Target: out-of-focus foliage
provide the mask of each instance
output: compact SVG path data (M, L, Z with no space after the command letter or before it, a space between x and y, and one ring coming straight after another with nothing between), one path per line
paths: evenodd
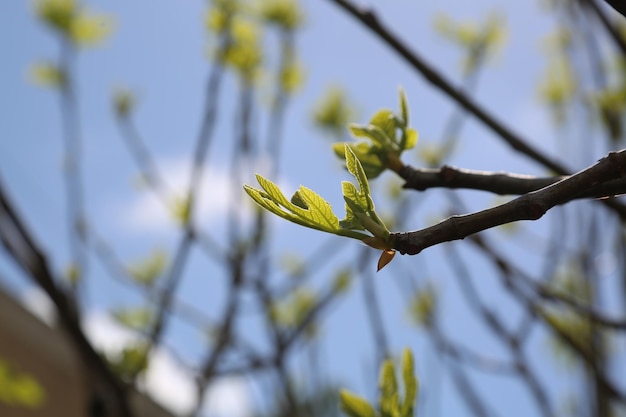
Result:
M112 18L104 14L88 12L78 0L39 0L35 2L35 11L40 20L62 37L67 40L78 46L94 46L99 44L111 33L113 26L113 22Z
M119 88L114 91L113 96L113 105L114 111L117 116L121 118L126 118L132 113L135 108L136 104L136 98L132 91L124 88Z
M300 8L298 0L265 0L258 3L259 10L259 14L265 22L271 25L275 25L282 29L291 31L299 28L304 23L304 14Z
M414 294L410 306L410 317L419 325L427 327L431 326L436 312L437 300L437 295L432 285L426 285Z
M69 283L74 286L74 285L78 284L82 277L82 272L80 268L76 263L72 262L67 266L65 271L64 276Z
M144 307L130 307L128 308L119 308L111 312L114 319L121 324L131 329L139 331L143 331L149 328L154 322L155 315L151 309Z
M575 76L572 71L568 61L564 59L552 58L548 66L544 78L539 85L540 96L545 103L549 105L552 110L555 120L559 124L563 123L565 120L567 106L571 101L577 91L577 81Z
M567 51L572 47L574 41L571 32L564 28L559 28L545 38L543 42L545 53L548 58L546 68L543 76L538 85L538 89L541 100L547 104L552 113L553 119L557 126L561 125L566 121L567 109L578 92L578 82L576 74L573 71L569 56Z
M288 94L293 94L298 91L300 87L304 84L305 77L303 68L302 67L295 57L293 51L285 56L285 63L280 70L279 78L281 90Z
M161 275L167 265L168 260L166 252L161 249L154 249L148 257L138 260L129 266L129 271L134 280L142 285L148 286L152 286Z
M348 123L356 116L354 106L350 103L346 92L338 87L331 87L323 95L313 109L313 119L316 126L332 135L336 138L340 138L344 136Z
M403 354L402 365L402 379L404 383L404 399L401 398L400 391L396 377L393 361L389 360L384 361L381 367L379 383L379 397L377 409L366 400L345 390L340 391L341 407L345 414L351 417L413 417L414 406L417 399L418 381L414 372L414 363L412 354L409 349L405 349Z
M118 375L124 379L131 380L137 375L146 370L149 364L148 352L149 352L147 343L139 342L123 348L118 354L106 358L112 370Z
M234 70L246 84L250 84L258 77L263 61L263 51L260 43L262 39L262 26L250 15L248 6L245 2L237 1L216 0L211 2L205 22L210 33L225 36L225 40L219 46L216 52L211 57L215 56L220 62Z
M272 307L271 315L275 323L287 328L297 328L309 314L318 301L317 295L313 292L304 288L299 288L290 295L290 296L279 302ZM317 329L314 323L310 323L306 329L306 333L309 337L313 337L317 334Z
M333 291L339 294L347 291L350 287L352 280L352 275L350 269L344 269L338 271L333 281Z
M184 226L188 224L190 220L190 215L191 211L190 202L188 198L175 197L171 204L171 213L174 219L179 225Z
M30 70L30 78L32 82L40 86L57 88L65 86L66 78L64 72L56 64L49 62L41 62L32 66Z
M7 361L0 357L0 402L9 406L17 408L35 410L41 407L46 399L46 394L43 387L34 376L18 370Z
M261 38L261 27L252 21L244 18L237 17L231 20L230 31L230 41L227 47L221 56L223 62L237 71L240 75L242 79L249 83L253 81L257 75L263 61L263 55L261 46L259 42Z
M541 314L553 329L566 335L570 342L564 341L562 337L554 336L549 339L557 358L563 358L569 364L578 362L581 358L573 349L571 344L575 345L577 349L593 356L593 336L592 332L596 331L591 320L567 306L556 306L551 308L542 308ZM590 305L593 295L591 286L585 282L585 277L579 265L573 259L567 266L559 270L550 283L550 294L554 297L566 297L575 300L583 305Z
M481 61L494 55L499 50L506 40L506 32L505 21L500 15L490 14L483 23L465 22L456 22L449 16L445 14L439 14L435 20L435 28L441 35L462 47L465 51L465 55L462 61L463 74L468 74L473 73L478 67Z

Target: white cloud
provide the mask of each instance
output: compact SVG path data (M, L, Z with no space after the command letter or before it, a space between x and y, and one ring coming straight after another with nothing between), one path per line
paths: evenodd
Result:
M143 379L142 388L149 393L151 397L160 402L170 410L179 415L187 415L192 409L196 401L196 397L195 386L192 379L189 374L176 363L171 354L161 349L156 349L150 359L150 366Z
M51 326L56 322L56 310L50 298L38 287L32 286L25 290L21 295L21 301L23 306L42 321L48 325Z
M126 203L122 204L121 212L122 225L124 229L142 233L162 233L176 230L177 226L169 208L165 206L162 200L150 188L138 192L134 198ZM204 171L194 216L198 221L201 227L205 227L226 214L232 208L229 203L236 193L243 193L242 184L234 182L229 173L223 168L210 168ZM167 199L170 204L183 196L188 186L191 169L191 160L182 158L161 160L157 162L161 174L172 193ZM241 164L240 172L244 183L257 184L252 174L256 172L262 173L268 172L270 165L269 158L259 158L253 161L249 160ZM238 207L244 217L248 217L252 206L246 197L243 204Z
M246 385L242 377L227 377L219 380L207 391L205 398L205 402L206 406L203 410L203 415L213 417L245 417L253 415L250 400L250 395Z
M158 347L151 355L149 368L142 379L140 386L149 396L166 408L179 415L185 415L191 412L196 403L196 392L193 379L189 372L180 365L169 352ZM205 405L202 415L209 417L247 417L252 415L249 391L244 379L240 377L218 379L205 394ZM99 349L109 354L113 354L119 351L126 345L138 340L137 336L132 332L118 324L107 314L103 312L95 312L87 315L83 327L90 341Z

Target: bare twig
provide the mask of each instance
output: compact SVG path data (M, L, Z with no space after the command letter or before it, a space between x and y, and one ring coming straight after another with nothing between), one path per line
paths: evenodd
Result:
M623 37L615 26L610 21L608 17L596 2L595 0L586 0L582 2L589 7L598 18L602 24L606 29L612 39L620 50L622 55L626 56L626 43ZM621 1L622 7L623 7L624 3L625 2Z
M482 250L484 254L493 261L495 265L505 277L506 287L511 293L524 307L530 313L541 319L551 332L570 347L592 370L597 381L601 386L605 393L615 399L623 403L626 402L626 396L608 378L593 356L574 339L573 335L561 328L545 311L544 306L539 304L520 289L514 278L518 276L517 271L488 244L485 239L478 236L474 236L469 240Z
M536 220L542 217L550 208L569 201L576 197L585 190L600 183L623 177L626 171L626 150L611 152L594 165L578 173L549 186L522 196L502 205L467 215L453 216L433 226L417 231L405 233L395 233L390 236L394 247L403 254L414 255L431 246L444 242L461 239L471 234L500 225L521 220Z
M64 154L63 169L65 178L66 196L66 208L69 233L69 245L72 258L70 267L78 278L83 277L86 273L88 259L82 246L86 233L82 176L82 142L76 90L76 82L73 78L73 63L76 55L74 47L69 40L61 39L61 54L60 61L65 78L60 90L60 105L62 116L64 135ZM75 278L72 282L72 289L76 291L76 286L83 280Z
M10 201L0 181L0 240L5 249L19 266L49 297L55 305L62 326L68 332L71 341L78 351L87 370L97 379L96 383L106 390L104 394L112 404L111 414L123 417L133 417L127 398L127 388L123 382L113 374L104 360L94 349L87 339L82 330L75 310L75 306L63 289L59 287L49 267L45 256Z

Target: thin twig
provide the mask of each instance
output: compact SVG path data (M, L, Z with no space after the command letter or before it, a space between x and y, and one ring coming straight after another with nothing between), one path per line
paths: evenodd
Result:
M132 417L133 413L128 402L127 393L128 387L116 376L112 372L102 357L94 349L86 337L81 328L74 305L63 289L59 287L48 265L45 255L25 226L22 219L14 208L0 181L0 241L12 258L37 285L45 292L55 305L61 324L68 333L72 342L78 351L85 367L89 371L106 387L106 394L114 403L111 413L123 417Z

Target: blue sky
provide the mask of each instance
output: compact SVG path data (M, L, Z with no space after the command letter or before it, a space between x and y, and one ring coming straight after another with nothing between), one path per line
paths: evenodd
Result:
M210 67L205 57L208 40L202 24L205 2L97 1L87 3L115 17L115 32L103 47L81 53L77 68L85 157L84 165L87 211L97 229L127 261L144 255L155 246L172 249L177 239L176 229L150 195L132 186L138 172L124 148L112 116L110 100L112 88L123 84L138 93L137 124L164 172L175 187L185 183L203 101L203 87ZM330 149L330 141L311 126L310 109L329 85L341 85L357 105L362 123L380 107L396 108L398 86L405 88L411 106L412 124L421 134L418 146L437 141L454 105L429 85L369 32L327 1L304 0L307 22L296 43L306 71L306 85L288 106L280 178L274 178L291 193L301 183L323 195L341 215L340 181L348 179ZM30 2L3 2L0 8L0 47L3 57L0 78L0 174L24 216L48 252L54 266L60 271L68 261L62 175L62 138L57 95L28 83L28 67L43 59L55 59L58 51L54 37L33 19ZM555 154L557 142L548 118L537 99L536 86L545 64L539 42L555 24L535 2L455 1L425 2L390 0L369 2L383 20L452 81L460 80L460 51L433 31L433 18L443 10L456 20L482 20L492 10L500 11L507 24L508 37L505 46L482 72L476 99L540 148ZM442 248L431 248L422 255L400 260L374 277L394 353L409 345L415 350L427 415L465 415L465 409L453 392L424 333L412 326L404 306L405 297L393 283L408 269L420 280L431 279L445 295L443 325L455 339L470 345L481 338L481 352L495 356L505 353L473 322L466 320L467 308L462 305ZM335 306L322 327L322 349L331 378L358 393L371 396L374 390L373 348L358 281L348 297ZM231 77L224 86L214 147L210 155L204 191L207 198L200 206L201 225L211 231L222 230L229 192L239 192L241 185L228 182L227 165L237 85ZM540 174L545 170L513 153L479 123L470 118L463 131L459 149L448 162L466 168ZM216 317L223 299L219 268L194 255L179 295ZM535 411L522 388L504 378L471 374L500 415L524 416ZM87 301L98 312L109 306L130 305L141 297L110 280L96 261L91 262ZM286 250L304 257L333 238L280 221L275 221L275 251ZM544 334L535 332L531 345L538 353L535 361L545 382L572 389L564 373L553 372ZM202 356L198 336L183 325L174 325L170 342L190 357ZM413 230L441 217L441 198L428 196L407 222ZM483 285L485 299L513 323L517 313L494 283ZM0 281L19 292L26 281L4 258L0 262ZM506 243L506 234L491 234L503 248L514 248L531 268L539 268L540 254ZM493 197L478 193L467 193L469 206L476 210L493 203ZM465 246L458 247L473 259L472 270L488 276L488 266ZM559 152L576 169L602 155L586 155L587 161L571 159L576 150ZM376 181L376 202L384 200L384 185L394 179L389 174ZM345 241L344 259L356 256L361 248L357 242ZM544 236L549 219L537 225L524 225L525 229ZM250 165L249 178L269 162L263 159ZM417 164L415 151L404 159ZM245 331L258 332L251 322ZM520 403L520 408L510 409L511 402ZM422 198L414 193L410 197L417 202Z

